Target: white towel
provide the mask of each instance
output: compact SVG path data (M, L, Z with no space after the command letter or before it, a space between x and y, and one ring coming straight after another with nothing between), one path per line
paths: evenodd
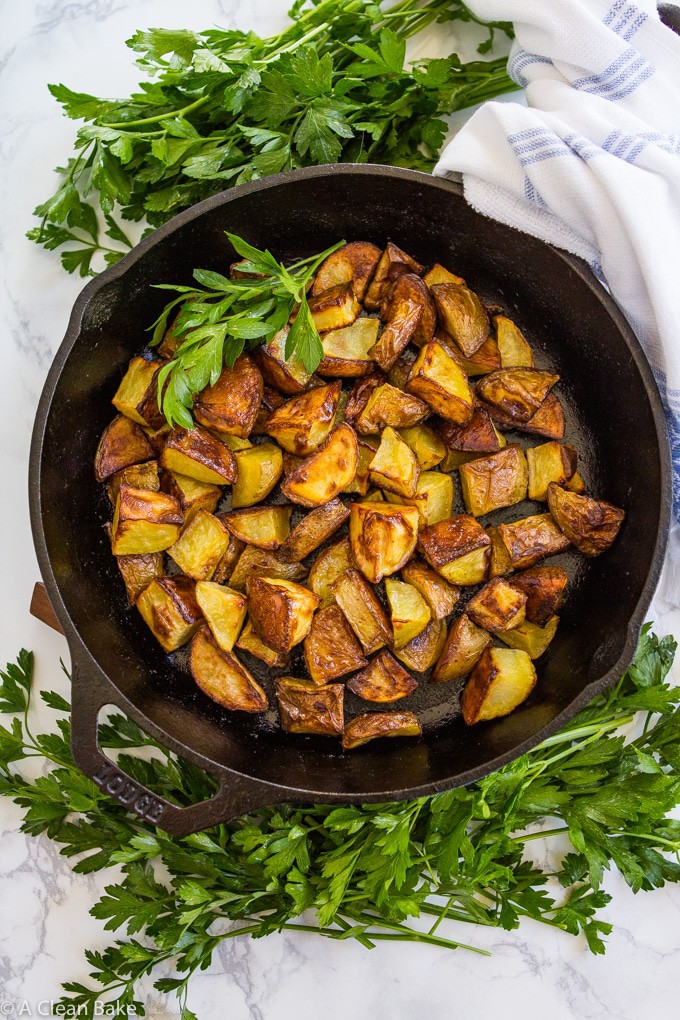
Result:
M462 172L466 199L475 209L583 257L605 283L637 333L651 363L666 409L674 466L674 512L680 520L680 38L661 23L653 0L466 0L473 13L484 19L512 21L516 32L507 71L525 91L526 106L517 102L488 102L477 111L445 150L434 172L443 176L452 171ZM663 597L680 606L680 528L676 523L662 585Z

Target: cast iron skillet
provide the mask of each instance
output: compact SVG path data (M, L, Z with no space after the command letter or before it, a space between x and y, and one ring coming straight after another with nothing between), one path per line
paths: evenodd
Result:
M296 171L250 183L214 197L175 217L86 287L76 303L65 338L50 371L37 412L30 462L30 499L34 539L45 584L69 643L73 665L73 753L81 769L127 807L172 833L185 833L210 826L262 805L290 801L376 801L416 797L471 782L522 754L564 724L596 694L611 685L629 663L661 568L669 521L670 463L661 404L648 363L625 319L586 266L575 258L476 213L464 201L461 184L406 170L364 165L337 165ZM566 405L569 431L580 451L590 450L583 467L590 489L626 509L626 521L616 544L597 560L574 559L569 569L574 578L556 638L539 665L540 680L532 697L509 717L467 729L457 715L454 685L439 685L439 710L427 709L425 734L418 741L383 741L347 755L330 739L290 736L249 717L225 712L201 694L184 671L170 664L136 612L128 608L102 526L107 511L92 472L97 440L112 414L110 401L131 355L144 343L144 331L167 299L167 292L151 289L153 282L187 283L195 266L224 271L233 255L224 235L226 228L288 260L317 252L342 238L370 240L382 246L390 239L423 262L450 265L487 299L500 302L525 330L542 364L561 372L560 397ZM97 719L101 706L114 703L166 747L218 777L219 791L212 799L190 807L178 808L132 781L97 748ZM540 509L529 503L512 511L515 518ZM449 711L441 711L441 698L450 698Z

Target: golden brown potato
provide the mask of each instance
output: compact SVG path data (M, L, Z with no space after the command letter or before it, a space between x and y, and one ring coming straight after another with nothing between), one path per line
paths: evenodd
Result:
M381 251L373 243L358 241L347 244L326 258L317 271L312 288L312 294L317 295L337 285L352 282L357 299L362 302L381 255Z
M396 580L388 577L385 582L385 589L391 613L391 619L395 648L400 648L407 644L425 629L431 618L431 612L427 603L416 587L408 583Z
M230 534L220 519L204 510L199 510L192 519L183 529L178 539L168 550L168 554L183 572L198 581L206 581L211 579L219 562L229 546Z
M548 503L551 514L564 535L587 557L597 556L610 547L615 540L625 516L625 512L608 502L568 491L551 481L548 487Z
M401 572L403 579L418 590L429 607L434 619L443 619L452 612L460 596L460 590L446 581L427 566L420 560L414 558L409 561Z
M447 449L445 444L432 428L422 424L399 430L400 437L406 442L416 455L420 467L423 471L427 471L440 464L446 455Z
M106 487L110 501L114 506L121 485L125 484L133 488L154 491L160 491L160 482L157 462L153 460L141 464L131 465L111 476Z
M369 488L369 468L379 445L379 440L374 437L357 435L358 453L357 467L354 479L342 491L346 493L354 493L365 496Z
M377 596L374 589L357 569L350 567L341 574L330 586L330 590L362 645L363 650L369 654L392 642L393 637L389 620L382 605Z
M244 543L230 534L229 537L229 544L218 564L213 575L212 579L215 583L224 584L229 582L237 563L246 547Z
M343 423L332 430L325 443L288 474L281 486L282 493L291 501L307 507L317 507L329 502L343 490L355 477L358 459L358 444L355 432L349 425Z
M491 556L488 571L488 577L491 579L501 576L506 576L514 571L513 563L507 548L499 532L497 527L489 526L485 529L492 543L491 550Z
M163 493L133 488L123 484L119 490L115 507L111 533L111 543L112 551L115 556L161 552L173 545L179 536L181 524L183 520L181 510L177 500Z
M410 712L372 712L357 716L348 721L343 736L342 745L344 750L352 750L374 739L390 737L418 736L422 734L422 728L416 716Z
M539 626L526 620L518 628L498 635L510 647L523 650L534 660L538 658L545 652L555 635L559 621L559 616L554 616L549 619L544 627Z
M195 598L195 582L181 574L171 577L155 578L137 598L136 605L142 617L166 653L172 652L190 640L202 622L202 614Z
M193 411L195 420L201 425L220 433L246 438L250 435L256 420L263 394L263 377L257 366L248 355L243 354L236 359L233 368L224 367L216 383L200 392L194 404Z
M387 376L387 381L395 388L403 390L405 386L413 364L417 355L415 350L407 348L388 371Z
M372 390L361 413L355 418L355 426L358 432L366 435L377 434L385 427L401 428L415 425L423 421L430 413L429 406L416 397L394 387L387 383L383 383Z
M577 459L577 451L573 446L564 444L554 441L550 441L535 447L527 449L526 454L528 469L528 495L530 499L543 501L547 500L548 483L553 482L562 485L569 481L576 471Z
M400 649L395 649L395 656L409 668L417 672L424 672L431 668L439 657L446 638L446 623L442 620L433 619L423 631Z
M284 561L275 552L250 545L246 545L234 567L229 578L229 586L238 591L245 590L247 579L252 576L279 578L297 582L304 579L307 572L305 567L299 563L292 563Z
M521 626L525 619L527 596L511 584L501 578L495 578L487 583L467 604L466 613L476 625L496 634Z
M339 678L362 668L367 662L353 631L340 607L336 604L318 610L314 616L310 630L304 641L304 655L306 667L314 683L321 685Z
M486 650L482 655L466 685L461 700L462 713L465 723L469 725L507 715L527 698L535 686L537 677L532 661L526 652L515 649L494 647Z
M309 384L312 377L305 367L302 361L294 354L290 359L286 359L285 352L286 340L290 326L285 326L266 344L258 348L254 356L264 379L265 383L284 394L293 395L302 392Z
M113 475L132 465L151 460L154 456L154 449L140 426L123 415L117 415L103 432L96 452L94 466L97 481L103 482Z
M272 506L258 506L237 510L223 515L221 519L232 535L249 545L253 545L263 549L274 550L279 548L286 540L289 534L292 509L291 505L274 505Z
M485 630L475 625L464 612L451 625L446 640L431 677L433 682L447 682L468 675L476 665L485 649L491 645L492 641L490 634Z
M270 648L255 632L248 618L236 643L236 647L250 654L264 662L271 668L287 668L289 657Z
M345 421L355 428L357 420L363 412L370 397L375 390L386 382L384 374L376 369L367 376L358 380L351 389L345 411Z
M343 733L344 723L343 713L344 689L343 684L330 684L320 687L311 682L290 677L282 677L275 680L275 685L281 724L284 731L291 733L312 734L326 736L339 736Z
M414 497L420 470L416 456L412 449L392 427L386 427L382 433L379 446L369 465L369 477L372 484L384 490L395 493L400 496Z
M527 422L516 421L509 416L504 414L497 408L488 405L489 412L495 424L499 429L508 430L514 429L523 433L539 435L548 439L559 440L564 437L565 427L565 419L563 409L556 395L552 391L546 397L538 409Z
M222 495L222 490L216 485L199 481L171 471L164 471L161 480L161 489L178 500L183 513L185 526L192 519L199 510L203 509L210 513L215 510Z
M342 328L352 324L357 318L361 310L361 306L355 294L352 282L334 285L327 290L313 295L309 300L309 310L316 329L320 332Z
M300 520L291 531L279 552L280 558L292 562L298 562L302 560L330 537L349 517L350 509L337 498L328 503L313 510Z
M448 519L421 530L418 539L418 549L432 567L451 583L464 586L477 584L484 580L490 555L491 541L484 530L474 517L467 515L454 515Z
M381 317L388 324L404 318L418 308L421 314L416 317L416 327L412 338L416 344L421 345L432 340L437 323L437 315L435 306L427 286L419 276L413 273L407 273L401 275L384 293L381 303Z
M189 663L192 676L197 685L209 698L230 711L242 711L250 713L259 713L267 710L268 702L266 694L250 673L232 652L221 649L207 627L201 627L194 637L191 646Z
M364 304L367 309L373 311L377 310L380 306L384 292L388 289L392 282L405 273L414 273L419 276L425 268L391 242L389 242L381 256L370 284L364 296Z
M343 539L321 552L313 564L308 577L308 586L319 598L321 607L332 604L335 600L331 588L335 581L350 567L354 566L349 538Z
M477 405L474 409L471 417L466 423L459 425L446 421L441 421L438 426L438 433L450 450L476 454L489 453L495 453L507 446L507 441L496 429L489 413L484 407Z
M195 594L197 602L209 627L215 642L224 651L231 652L241 630L246 614L247 605L245 596L223 585L210 581L199 581L196 585Z
M527 423L539 408L552 388L559 380L559 375L531 368L510 368L499 370L481 378L476 384L476 391L479 397L502 414L516 423Z
M248 597L248 610L251 622L256 633L271 647L281 653L287 653L297 644L304 640L310 629L314 613L319 603L318 597L306 588L293 582L278 578L250 576L246 582L246 590Z
M145 434L153 450L156 457L160 455L167 436L171 430L170 426L165 422L159 429L144 429Z
M445 283L464 284L465 282L463 278L452 273L441 265L437 263L423 276L424 281L430 288L436 284Z
M156 377L163 363L157 360L148 360L135 356L130 362L127 370L113 398L112 402L119 412L125 415L137 424L151 428L157 428L163 424L164 418L158 406L158 395Z
M437 341L431 341L422 348L412 367L407 384L407 390L423 400L445 420L463 424L471 418L473 413L473 396L465 373Z
M299 395L293 397L272 413L265 427L266 433L276 439L280 446L287 451L298 456L306 456L314 452L327 438L334 423L342 383L336 382L312 388Z
M460 366L467 376L474 376L485 375L497 370L501 367L501 361L500 352L495 339L489 336L471 357L467 358L448 335L439 329L434 337Z
M523 367L534 368L534 361L531 349L520 330L510 319L503 315L496 315L493 319L502 368Z
M391 369L411 340L415 338L423 313L422 307L407 303L404 308L399 309L386 324L379 338L370 349L369 353L372 359L385 371Z
M511 581L512 586L527 596L526 617L527 621L540 627L545 627L550 619L561 606L568 578L566 572L562 568L553 566L541 566L518 573Z
M490 335L490 323L485 309L477 295L463 284L449 283L433 284L430 289L436 305L440 320L447 333L453 338L464 355L470 359Z
M518 446L509 446L487 457L476 459L460 466L459 471L463 498L467 511L475 516L482 516L500 508L514 505L527 498L528 471L526 458L523 450Z
M237 476L236 460L233 453L224 443L201 427L190 429L174 429L169 432L165 439L159 460L160 465L167 470L187 476L201 482L221 485L235 481Z
M232 505L233 509L251 506L260 502L274 489L283 471L283 455L276 445L269 443L263 443L259 445L236 451L234 455L237 467L237 477L232 486Z
M508 551L513 568L519 570L531 567L542 558L562 552L569 547L571 541L562 533L550 513L531 516L509 524L502 524L498 526L499 535Z
M416 487L416 492L413 498L395 495L386 490L385 495L389 502L413 505L418 509L421 528L437 523L451 516L453 503L454 489L452 478L447 474L437 471L425 471L420 474Z
M164 572L164 564L162 551L157 553L117 556L116 562L126 588L129 604L133 605L141 593L155 578L162 577Z
M399 700L413 692L418 686L417 681L400 665L389 651L385 649L376 655L366 667L350 679L347 683L347 688L359 697L365 700L378 703L389 703Z
M419 515L416 507L370 501L352 504L349 525L349 534L353 557L358 567L369 581L376 584L384 577L398 571L408 560L414 551L418 535Z
M377 340L380 323L378 318L364 317L358 318L349 326L327 332L321 338L324 356L317 370L320 375L333 377L348 378L362 377L370 373L374 368L374 362L370 352Z
M585 482L579 472L575 471L573 476L568 481L564 483L564 486L568 491L580 494L585 494L586 488Z

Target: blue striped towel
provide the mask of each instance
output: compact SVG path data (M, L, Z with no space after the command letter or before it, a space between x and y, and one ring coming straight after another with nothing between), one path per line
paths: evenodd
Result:
M680 39L660 22L654 0L468 0L468 5L479 18L513 21L516 35L508 63L509 74L526 90L518 102L491 102L482 106L458 133L443 154L434 172L443 176L454 170L463 173L465 196L473 208L585 258L611 292L638 335L650 361L665 404L674 465L674 511L680 521L680 175ZM662 596L680 606L680 526L676 523L662 583Z

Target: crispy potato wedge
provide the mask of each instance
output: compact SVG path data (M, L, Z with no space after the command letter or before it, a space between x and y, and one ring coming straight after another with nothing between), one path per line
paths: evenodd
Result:
M563 486L572 477L576 470L577 460L577 450L572 446L554 441L550 441L535 447L527 449L526 454L528 469L528 495L531 500L546 501L548 486L551 481Z
M548 488L548 503L551 514L568 541L572 542L584 556L593 557L599 555L612 545L617 536L625 516L625 511L608 502L569 491L550 481Z
M530 347L520 330L510 319L503 315L496 315L493 319L496 335L496 340L500 354L501 363L500 367L504 368L521 367L534 368L534 358Z
M275 686L282 729L286 732L327 736L339 736L343 733L344 723L343 707L344 697L344 684L330 684L319 686L311 682L290 677L282 677L275 680Z
M453 338L465 357L469 358L473 356L490 335L490 325L488 315L478 296L463 284L449 282L431 285L430 289L442 324L447 333Z
M346 493L354 493L365 496L369 489L369 469L379 445L379 440L374 437L357 435L358 453L357 467L354 479L342 491Z
M390 623L386 613L373 588L356 568L350 566L330 584L330 590L359 640L364 651L369 654L392 642L393 637Z
M573 476L568 481L564 483L564 487L569 491L581 494L585 494L586 488L585 482L579 472L575 471Z
M400 648L407 644L425 629L431 618L431 612L427 603L417 588L408 583L396 580L390 577L385 580L385 587L391 614L391 621L394 638L394 648Z
M477 454L488 453L496 453L507 445L506 439L496 428L489 413L484 407L477 405L468 421L461 425L446 421L441 421L438 426L438 432L445 444L453 451Z
M563 408L557 396L551 391L547 396L533 416L527 422L519 422L504 414L497 408L488 405L489 412L496 426L506 431L515 429L523 433L542 436L548 439L559 440L563 438L566 426Z
M228 546L214 571L212 579L215 583L224 584L229 582L232 574L246 546L241 540L230 534Z
M166 422L159 429L144 429L145 434L154 451L155 457L159 456L167 437L171 430L170 426Z
M352 283L357 299L362 301L381 256L381 250L372 243L358 241L347 244L326 258L317 271L312 287L312 295L318 295L331 288L341 284Z
M316 329L320 332L338 329L351 325L357 318L361 310L361 306L356 296L352 282L348 282L333 286L325 291L317 293L309 298L309 310Z
M336 498L325 505L315 508L299 521L291 531L279 552L281 558L291 562L298 562L302 560L317 548L339 529L338 528L347 520L350 514L350 509L340 499Z
M532 661L526 652L511 648L494 648L485 650L466 684L461 700L463 719L469 725L507 715L526 699L534 688L537 678Z
M386 427L382 433L379 446L369 465L369 477L372 484L384 490L395 493L400 496L411 497L415 496L420 470L417 458L412 449L392 427Z
M338 605L334 604L318 610L314 616L310 630L304 641L304 656L307 669L314 683L323 684L337 679L364 667L367 663L357 639L344 614Z
M429 607L433 618L438 619L443 619L452 613L454 608L460 597L460 590L446 581L421 561L414 558L409 561L401 571L402 578L418 590Z
M135 356L130 362L127 370L112 400L113 404L119 412L138 424L150 428L159 428L163 423L164 417L158 406L158 397L156 380L157 374L163 363L157 360L148 360Z
M370 397L375 390L386 382L385 376L382 372L375 369L370 374L356 382L351 389L345 411L345 421L354 427L357 420L363 412Z
M102 434L95 457L94 467L97 481L104 482L113 475L130 466L151 460L154 456L154 449L140 426L124 415L117 415L106 428Z
M205 510L199 510L192 519L183 529L178 539L168 550L168 554L184 573L198 581L207 581L211 579L218 564L229 547L230 535L222 521Z
M201 623L203 618L195 597L195 582L189 578L181 575L170 577L155 578L137 598L136 605L142 617L165 652L170 653L186 643L191 639Z
M306 569L302 564L286 562L279 557L275 552L265 549L250 545L246 545L236 563L229 578L229 586L238 591L245 590L247 579L252 576L279 578L297 582L303 580L307 573Z
M380 323L378 318L364 316L358 318L349 326L327 332L321 338L324 356L317 370L320 375L325 376L345 378L363 377L374 369L374 361L370 353L377 340Z
M466 586L480 583L485 578L490 552L491 541L484 530L474 517L467 515L454 515L448 519L420 530L418 541L418 549L432 567L452 584Z
M407 696L418 687L417 681L403 668L389 651L385 649L373 658L368 665L347 682L347 688L359 697L365 700L378 703L390 703Z
M126 485L121 485L116 499L111 534L111 543L112 551L115 556L161 552L173 545L180 533L180 527L183 520L180 506L174 498L163 493L133 488Z
M409 668L417 672L424 672L431 668L440 656L446 637L446 623L442 620L433 619L422 632L401 648L395 650L396 657Z
M447 474L437 471L425 471L420 474L416 487L416 492L413 498L398 496L386 491L386 497L389 502L402 502L416 507L419 513L421 528L437 523L451 516L453 503L454 489L452 478Z
M160 465L167 470L193 478L200 482L222 485L236 480L237 472L235 457L231 450L216 437L199 426L192 429L173 429L166 436L159 459Z
M157 553L117 556L116 563L125 585L129 604L133 605L143 590L155 579L164 576L164 563L162 551Z
M501 367L501 358L497 343L490 335L470 358L466 358L451 338L439 329L434 336L469 377L485 375L497 370Z
M251 507L237 510L223 515L221 519L226 527L234 536L247 544L270 550L278 549L286 540L289 534L292 509L291 505L274 505Z
M250 576L246 582L246 590L248 597L248 611L254 630L270 647L283 654L288 653L297 644L304 640L310 629L314 613L319 603L318 597L306 588L294 582L278 578Z
M384 577L401 569L413 553L418 538L419 514L417 507L369 501L352 504L349 523L349 534L353 557L358 567L368 580L376 584Z
M106 488L109 499L114 506L121 485L125 484L133 488L160 491L160 481L157 462L153 460L141 464L131 465L118 472L109 478Z
M521 625L525 619L527 597L524 593L502 578L495 578L487 583L467 604L466 613L475 624L495 634L510 630Z
M420 467L423 471L427 471L439 465L446 455L447 449L446 445L432 428L422 424L399 430L399 434L414 452Z
M545 652L555 635L559 621L559 616L552 616L543 628L526 620L518 627L510 631L498 635L503 642L513 648L520 649L527 653L533 661Z
M221 649L207 627L201 627L194 637L191 646L189 663L192 676L197 685L209 698L230 711L242 711L250 713L259 713L267 710L268 702L266 694L250 673L232 652Z
M463 498L467 512L477 516L481 516L503 507L515 505L527 498L528 471L527 462L524 451L518 446L513 445L487 457L476 459L460 466L459 473Z
M540 566L518 573L511 581L512 586L527 596L526 617L527 621L540 627L544 627L561 606L568 578L566 573L562 568L554 566Z
M338 542L321 552L313 564L308 576L308 587L319 597L321 608L335 602L335 597L331 589L335 581L349 568L354 566L349 538L343 538Z
M491 557L489 562L488 575L490 579L511 574L514 570L513 563L507 548L496 526L490 526L485 529L491 540Z
M385 371L391 369L411 340L415 338L424 310L419 306L406 303L404 308L398 310L386 324L379 338L370 349L370 357Z
M485 630L477 626L464 612L451 624L443 647L431 677L433 682L446 682L466 676L472 671L485 649L491 645L492 641L490 634Z
M183 513L185 525L189 523L198 511L202 509L210 513L214 512L222 495L222 490L216 485L200 481L181 474L164 470L161 481L161 489L178 500Z
M238 637L246 616L247 601L244 595L225 586L211 581L199 581L196 585L195 594L197 602L212 634L215 642L222 651L231 652Z
M384 294L381 303L381 317L388 324L407 317L414 310L419 309L421 314L416 317L416 327L412 337L416 344L421 345L430 341L433 337L437 322L437 312L428 287L419 275L412 273L405 273L393 282Z
M510 524L502 524L498 526L499 535L507 550L514 569L521 570L532 566L544 557L565 551L571 545L570 541L562 532L550 513L530 516Z
M343 750L352 750L372 740L387 737L405 737L418 736L422 734L422 728L416 716L410 712L372 712L357 716L348 721L343 736L342 742Z
M538 410L552 388L559 380L559 375L531 368L510 368L499 370L481 378L476 384L476 391L479 397L492 407L498 410L502 415L516 423L527 423Z
M288 361L285 355L286 340L290 326L285 326L266 344L258 348L254 356L263 377L265 383L284 394L291 395L303 392L310 383L311 375L306 369L302 361L294 354Z
M461 424L469 421L473 413L473 396L465 373L437 341L432 341L423 346L413 365L407 384L407 390L424 401L445 420Z
M413 426L421 422L431 413L428 405L415 396L384 382L371 390L363 409L354 420L357 432L367 435L379 433L383 427L402 428Z
M422 274L423 267L390 241L381 256L370 284L364 296L364 304L367 309L373 311L377 310L380 306L384 293L399 276L408 273Z
M443 283L451 283L460 285L464 285L465 282L463 278L454 274L438 263L436 263L423 277L424 281L428 287Z
M334 424L342 384L338 381L309 389L303 393L293 397L272 413L265 427L266 433L273 437L286 451L299 456L306 456L314 452L327 438Z
M254 361L247 354L242 354L236 360L232 368L225 366L215 384L204 389L198 396L194 404L193 411L194 418L199 424L218 432L246 438L250 435L256 420L263 394L263 376Z
M272 443L263 443L234 453L237 467L237 477L232 486L232 505L233 509L252 506L264 500L275 487L283 472L283 456L280 449Z
M309 507L319 506L329 502L343 490L355 477L358 459L358 444L355 432L349 425L343 423L332 430L324 444L287 475L281 486L282 493L293 502Z
M417 355L416 351L408 347L392 366L387 373L387 381L396 388L403 390L405 386L413 364Z
M250 654L264 662L271 668L287 668L289 657L270 648L255 632L248 618L236 643L236 647Z

